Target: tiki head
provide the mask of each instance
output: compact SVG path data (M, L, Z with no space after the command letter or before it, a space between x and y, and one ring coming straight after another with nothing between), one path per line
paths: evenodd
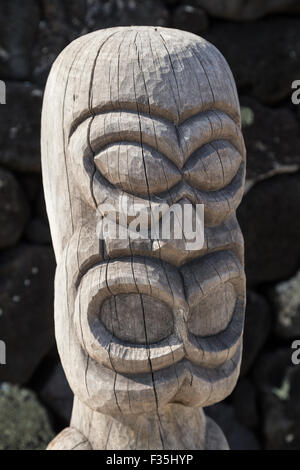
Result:
M49 76L44 99L42 125L42 157L45 194L57 264L55 291L55 319L58 348L67 377L75 395L91 409L108 414L136 414L155 411L170 403L179 403L191 407L203 407L222 400L232 391L238 377L241 354L245 293L243 262L243 240L235 213L243 193L245 166L245 151L240 126L239 105L234 81L226 61L214 46L194 34L157 27L126 27L98 31L75 40L58 57ZM105 214L99 208L106 204L115 209L117 224L121 224L120 208L125 199L132 216L135 205L142 204L152 212L161 204L189 205L194 210L198 203L204 206L204 244L195 248L190 246L184 236L180 239L114 239L107 230L101 240L97 230Z

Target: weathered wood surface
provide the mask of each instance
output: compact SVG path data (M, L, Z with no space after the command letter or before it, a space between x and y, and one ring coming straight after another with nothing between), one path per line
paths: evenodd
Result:
M243 266L243 238L234 213L242 198L245 175L245 150L240 127L239 104L233 77L225 60L215 47L196 35L181 31L157 27L120 27L95 32L75 40L60 54L53 66L46 87L42 117L42 158L44 189L57 265L55 288L55 319L57 343L63 366L75 397L71 425L49 445L49 449L201 449L226 448L226 441L218 427L203 414L202 407L218 402L230 394L235 385L240 367L245 300L245 282ZM104 203L114 206L120 223L119 203L126 199L131 209L142 203L153 211L163 202L169 204L204 204L205 226L203 247L195 250L189 249L185 239L113 240L109 231L102 241L97 238L97 227L103 215L98 206Z

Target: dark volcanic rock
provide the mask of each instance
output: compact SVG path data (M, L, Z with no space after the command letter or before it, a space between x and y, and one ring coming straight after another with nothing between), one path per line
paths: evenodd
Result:
M219 403L205 409L205 413L213 419L220 427L225 435L231 450L260 450L260 445L254 433L243 426L238 421L233 406L223 403Z
M255 366L255 380L260 392L260 403L263 416L263 431L265 442L265 448L269 450L298 450L300 447L300 430L299 426L300 418L300 404L299 400L300 386L300 365L292 365L291 362L292 349L279 349L266 353L262 354L258 359Z
M176 8L172 14L172 27L177 29L184 30L197 34L200 34L208 29L209 22L206 14L204 10L195 6L191 4L181 5Z
M26 236L27 240L31 243L38 244L51 244L51 236L50 232L49 225L47 224L42 220L38 218L33 218L29 223L26 229Z
M239 221L244 235L245 243L245 255L247 282L251 285L272 281L277 281L291 277L299 266L300 252L299 234L300 230L300 180L299 173L295 174L276 176L256 184L245 196L237 212Z
M37 400L35 394L29 390L6 383L1 383L0 388L0 450L44 450L50 441L54 436L46 411Z
M29 216L29 207L24 194L16 179L11 172L1 169L0 170L0 250L15 244L21 236L24 228Z
M75 38L84 33L84 20L86 12L86 0L40 0L42 15L38 30L36 43L32 53L33 59L33 81L44 86L52 64L63 48Z
M298 0L250 0L252 1L238 0L223 1L217 0L197 0L197 3L202 7L207 10L208 13L213 16L229 19L240 20L251 20L259 18L267 14L282 12L300 12L300 6Z
M40 173L18 173L18 180L23 189L24 193L25 193L28 200L32 203L37 199L42 187L42 178Z
M300 28L300 19L282 18L275 17L253 23L244 24L225 22L216 22L205 37L215 45L225 56L231 67L239 88L247 91L260 100L267 103L276 103L291 95L291 83L300 78L300 43L298 39L298 32Z
M7 84L7 96L6 105L1 105L0 122L0 164L10 169L25 172L39 172L41 167L40 158L40 118L42 103L42 91L28 82L22 83L11 82Z
M245 322L243 344L243 352L241 368L241 376L244 376L250 369L257 355L264 344L270 331L271 323L271 315L269 306L265 298L253 291L249 290L247 292L247 301L245 317Z
M39 12L38 3L34 0L26 0L26 7L23 0L1 0L0 5L0 75L1 79L28 79L31 71L31 53L39 21Z
M38 196L36 202L35 208L37 217L47 224L48 224L48 217L47 215L45 201L43 187L40 191Z
M24 383L28 381L35 369L54 342L53 321L53 287L55 263L52 248L22 244L0 253L0 330L1 338L6 344L7 364L0 367L0 381L6 381L18 383Z
M68 425L70 421L73 403L73 393L70 388L60 362L54 366L45 382L41 387L38 394L44 404L45 404L58 416L64 421L65 425Z
M87 10L87 0L63 0L64 8L64 14L66 22L69 28L73 28L74 32L78 32L84 27L85 23L85 17ZM54 4L53 0L44 0L44 4L48 4L50 6Z
M169 15L168 11L164 5L160 0L143 0L143 2L132 0L129 2L122 0L91 0L87 15L87 25L89 30L93 31L98 29L116 26L146 25L163 26L168 26L169 22Z
M300 271L298 271L296 275L289 280L279 283L271 289L270 296L273 302L274 309L276 316L276 321L275 330L277 335L283 338L300 338Z
M26 236L28 241L32 243L41 244L51 244L51 235L46 210L43 190L41 189L36 196L34 207L34 215L28 224L26 228Z
M248 185L274 175L275 174L294 172L300 169L300 125L294 114L290 109L282 107L274 109L263 106L255 100L250 98L241 97L242 115L247 111L251 114L251 118L243 127L243 131L247 152L247 177Z
M251 429L257 429L260 423L258 406L257 399L257 394L254 385L249 379L245 378L239 380L237 385L232 395L233 403L238 421L244 426Z

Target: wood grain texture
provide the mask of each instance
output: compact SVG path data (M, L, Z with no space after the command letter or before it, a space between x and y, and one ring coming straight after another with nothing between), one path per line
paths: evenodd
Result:
M215 47L198 36L186 32L158 27L119 27L93 32L74 41L57 57L48 79L43 103L41 148L44 189L57 265L55 284L55 324L57 343L63 366L75 397L71 426L58 435L48 449L223 449L228 447L221 430L204 415L202 408L222 400L232 392L238 377L241 357L245 302L245 280L243 262L243 239L235 214L243 194L245 175L245 149L241 130L239 104L234 80L225 59ZM142 205L145 209L140 221L148 221L151 214L173 204L190 206L193 216L197 204L204 204L204 245L193 250L186 239L182 222L177 220L183 237L165 237L157 232L148 238L115 239L111 224L100 239L99 228L106 214L103 204L109 207L119 227L123 228L135 220L133 213ZM125 225L122 212L125 202L130 216Z

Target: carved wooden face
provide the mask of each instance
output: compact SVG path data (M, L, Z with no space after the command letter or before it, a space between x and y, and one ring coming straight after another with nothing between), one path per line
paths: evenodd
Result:
M93 409L110 413L137 413L154 410L170 402L180 402L190 406L207 406L221 400L231 392L239 374L245 297L245 283L243 267L243 239L234 213L244 192L245 150L240 128L239 105L233 78L225 60L213 46L197 36L185 32L161 28L131 27L98 31L74 41L57 59L48 80L43 109L42 136L43 175L47 206L57 261L55 317L57 342L63 365L74 393ZM105 202L117 209L124 198L132 205L143 203L152 209L164 202L170 204L204 204L205 242L201 249L189 250L185 240L113 240L108 234L103 241L97 238L96 228L101 216L98 207Z

